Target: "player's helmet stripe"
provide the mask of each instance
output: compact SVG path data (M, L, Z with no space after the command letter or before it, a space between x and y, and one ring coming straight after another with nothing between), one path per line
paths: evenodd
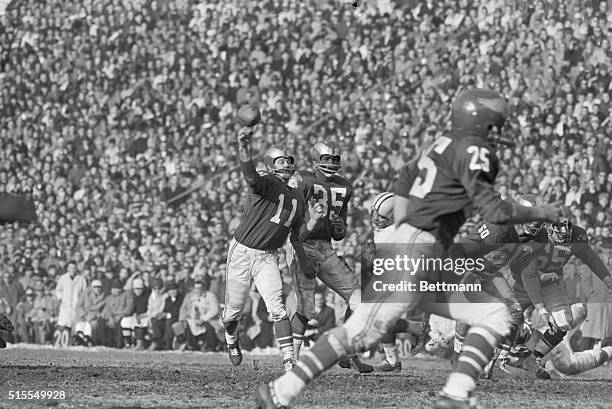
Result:
M374 209L378 211L385 201L393 197L393 193L389 192L387 192L387 193L379 197L375 202L373 206Z

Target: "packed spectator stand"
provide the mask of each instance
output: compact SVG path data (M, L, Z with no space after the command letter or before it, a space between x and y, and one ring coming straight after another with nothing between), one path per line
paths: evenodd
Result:
M212 334L221 332L217 314L223 301L226 247L240 219L245 190L237 165L234 112L245 102L257 105L264 116L254 138L260 152L270 143L285 142L295 151L298 167L310 167L310 146L321 137L334 139L343 147L342 172L355 186L347 236L338 246L347 261L358 273L360 245L370 235L367 223L370 200L379 192L391 189L399 169L447 128L448 106L457 90L468 86L489 87L504 94L514 113L505 133L517 141L517 147L500 150L499 190L504 198L530 192L571 207L578 225L583 226L608 265L612 267L612 123L610 116L612 9L609 1L367 0L357 9L340 1L156 0L19 0L8 2L0 21L0 190L35 197L40 221L36 226L5 225L0 230L0 310L8 313L17 324L14 342L51 343L56 326L80 327L78 343L95 345L214 350L220 345ZM575 284L575 297L602 311L582 334L595 340L612 337L610 298L594 283L589 269L573 262L566 273ZM244 330L255 347L271 345L271 325L255 290L250 314L244 314ZM327 299L338 319L344 311L331 293ZM72 269L82 280L63 278ZM290 297L291 277L284 275Z

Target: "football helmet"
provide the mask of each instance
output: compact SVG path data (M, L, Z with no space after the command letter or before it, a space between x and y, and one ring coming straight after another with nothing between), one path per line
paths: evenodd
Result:
M327 177L331 177L339 172L341 168L340 161L341 161L340 150L335 142L327 141L323 141L315 144L311 150L311 156L314 168L318 170ZM321 163L321 159L324 155L328 155L332 157L332 163Z
M572 231L573 229L572 214L570 209L566 206L562 205L561 207L560 205L561 211L560 221L557 223L550 223L548 226L548 234L550 239L555 243L562 244L571 242Z
M517 203L522 206L529 207L541 206L542 202L540 198L532 194L525 194L517 198ZM541 222L535 221L531 222L518 225L522 230L523 234L534 235L539 233L543 227L543 223Z
M394 194L389 192L383 192L376 196L371 207L371 223L373 231L380 231L394 223L393 214L394 209L393 206L393 200Z
M502 137L501 133L509 113L507 103L501 95L491 90L474 88L464 91L457 96L451 105L451 123L453 131L460 133L476 135L494 144L498 143L508 146L513 146L514 144L510 139Z
M272 145L266 152L264 156L264 162L267 171L278 177L285 182L288 182L295 171L294 165L295 161L293 153L286 147L282 145ZM281 158L285 158L288 160L288 164L283 167L277 167L276 160Z

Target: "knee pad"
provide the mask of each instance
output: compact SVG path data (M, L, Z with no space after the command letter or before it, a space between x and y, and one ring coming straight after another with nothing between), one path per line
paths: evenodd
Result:
M306 330L308 322L308 318L307 318L303 315L299 313L295 313L292 318L291 322L291 326L294 333L299 334L304 334L305 330Z
M277 311L271 312L273 311L270 311L270 315L272 319L273 322L278 322L289 318L285 308L283 307Z
M225 331L230 334L235 332L236 329L238 325L238 321L231 321L227 322L224 322ZM172 325L174 330L174 326L179 323L176 323ZM174 334L178 335L180 334L176 334L176 330ZM183 332L184 334L184 329Z

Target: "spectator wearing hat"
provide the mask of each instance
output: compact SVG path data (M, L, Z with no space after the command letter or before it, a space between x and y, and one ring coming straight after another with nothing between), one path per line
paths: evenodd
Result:
M126 291L132 299L132 302L134 307L131 315L123 318L120 322L124 340L129 345L133 346L136 351L145 350L144 341L144 337L147 331L149 324L149 318L147 314L148 307L149 291L145 288L143 278L135 278L132 282L132 291L126 290Z
M164 349L172 349L172 343L174 336L172 327L179 319L180 311L183 301L183 295L179 293L177 284L173 281L166 284L166 290L167 296L165 297L163 309L161 313L151 319L152 343L150 349L157 347Z
M54 324L59 310L59 304L52 290L46 290L45 286L41 283L37 283L34 289L35 297L33 307L30 313L31 321L34 327L34 343L46 344L51 342L52 338ZM47 288L51 288L51 283L47 283Z
M72 328L75 320L76 306L80 296L87 288L86 280L77 270L77 265L75 261L70 261L67 265L67 271L59 278L55 292L56 296L60 303L60 309L57 324L59 327Z
M206 351L213 350L217 347L219 340L216 333L220 326L218 322L219 314L219 304L217 298L213 293L209 291L210 281L208 278L198 278L194 281L193 289L186 297L181 307L179 318L179 322L172 327L177 328L176 335L182 335L181 332L185 334L185 341L178 349L183 350L188 347L192 350L199 350Z
M106 301L103 291L102 283L99 279L94 279L90 288L83 292L80 297L76 309L76 322L73 339L78 344L90 346L100 343L101 338L99 334L100 322L102 318L102 314Z
M123 291L123 285L119 279L114 279L111 284L111 294L106 297L106 301L102 313L102 317L104 325L103 333L104 335L105 345L112 346L119 348L124 348L124 341L120 323L124 317L132 315L134 309L133 298L128 293Z
M151 292L148 299L147 308L148 328L149 332L153 333L153 320L162 316L165 305L167 294L162 292L163 286L163 281L157 278L152 280ZM152 342L148 349L152 351L158 350L160 345L159 340L159 334L152 334Z
M30 311L32 310L34 301L34 292L30 287L25 291L25 295L16 306L16 311L15 328L14 332L17 342L30 343L34 340L34 335L33 326L30 317Z

